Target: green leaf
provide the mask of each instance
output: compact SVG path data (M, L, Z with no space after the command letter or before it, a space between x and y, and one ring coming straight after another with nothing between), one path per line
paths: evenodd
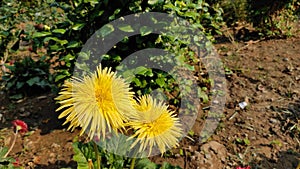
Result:
M50 50L55 51L59 51L63 49L64 48L58 45L52 45L48 48L50 48Z
M123 72L122 75L124 78L124 79L131 80L133 80L131 79L135 77L135 76L133 71L131 70L127 70Z
M64 29L55 29L51 32L56 33L58 33L63 34L67 31Z
M55 82L57 82L62 79L66 77L66 75L62 74L59 75L55 77Z
M198 96L203 102L204 103L208 103L209 102L209 98L207 94L203 91L201 90L203 89L198 88Z
M142 84L142 82L137 78L133 78L132 80L136 85L137 86L141 86Z
M77 169L89 169L88 164L88 162L83 153L80 149L79 147L79 143L78 142L74 142L76 143L73 143L73 147L74 153L73 160L76 161L78 166L77 165Z
M243 140L239 138L236 138L236 141L239 143L243 143Z
M158 78L154 81L161 87L165 86L165 82L164 78Z
M33 38L45 37L46 36L52 35L52 33L50 32L36 32L33 34Z
M20 82L18 81L16 85L16 88L19 89L23 87L24 86L24 82Z
M246 145L250 145L250 141L247 137L246 139L245 137L244 142Z
M160 0L148 0L148 4L153 5L154 5L158 3L162 3L164 1Z
M67 61L67 62L75 59L75 56L74 56L70 54L67 55L62 57L60 60Z
M92 7L94 7L96 3L97 4L100 2L97 0L84 0L84 3L88 3L89 2Z
M142 75L146 75L145 74L148 70L149 69L143 66L140 66L138 67L134 70L134 74Z
M32 86L40 81L40 78L38 77L34 77L30 79L25 82L30 86Z
M9 97L9 98L14 100L18 100L24 97L23 96L22 94L16 94Z
M117 154L126 154L126 152L128 152L132 151L131 148L130 148L133 142L132 140L127 140L127 136L121 135L117 135L113 133L110 139L106 141L103 142L99 142L98 145L99 146L107 150L110 150L110 153Z
M113 25L109 24L107 24L103 26L99 31L100 35L103 37L107 36L108 35L114 31L114 29Z
M143 25L140 29L141 36L145 36L151 34L153 30L151 27L144 26Z
M68 43L68 41L66 40L61 40L56 37L48 37L44 39L44 42L46 42L50 40L52 40L59 43L60 45L64 45Z
M79 42L75 41L70 41L72 42L69 42L66 48L77 48L81 46Z
M85 25L85 23L78 23L72 26L73 31L74 30L81 30Z
M121 26L120 24L118 28L122 31L127 32L134 32L134 29L130 26L132 25L126 25L128 24L124 25L126 24L121 24Z
M142 169L155 169L157 168L157 164L156 164L152 162L147 158L143 158L138 160L137 159L135 166L135 168Z
M89 60L90 56L90 54L86 52L79 52L78 54L78 58L83 61Z
M7 147L0 147L0 158L5 157L3 156L7 153L8 149Z

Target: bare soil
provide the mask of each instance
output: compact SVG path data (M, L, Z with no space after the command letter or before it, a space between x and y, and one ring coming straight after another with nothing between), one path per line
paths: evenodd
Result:
M167 157L155 156L150 159L158 164L166 161L174 165L178 165L182 168L191 169L226 169L249 165L253 168L270 169L274 168L281 169L296 169L300 161L300 51L300 36L287 39L278 39L259 41L252 41L237 44L239 50L231 43L215 44L226 67L227 90L226 99L227 99L223 117L216 131L206 143L197 143L203 121L201 117L197 119L193 129L195 134L191 137L196 141L186 138L182 140L178 149L174 149ZM64 167L76 168L76 164L72 159L73 152L72 141L78 134L78 130L71 133L62 126L63 120L57 120L58 113L55 112L56 105L53 99L54 95L48 92L42 95L27 97L21 100L15 101L10 101L2 91L0 97L0 112L3 116L0 120L0 145L10 146L12 133L11 120L18 119L24 120L29 125L31 133L23 138L19 137L10 157L18 158L24 167L30 169L58 169ZM238 104L245 101L249 104L245 109L241 109ZM179 153L179 149L184 150L183 154Z

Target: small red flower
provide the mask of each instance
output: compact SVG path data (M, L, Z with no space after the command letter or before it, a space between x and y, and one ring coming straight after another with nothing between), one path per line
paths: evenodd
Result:
M16 157L15 162L12 163L14 167L20 167L20 162L18 158L17 159Z
M250 166L242 167L239 166L235 169L251 169L251 167Z
M14 129L21 133L25 133L28 132L28 127L26 123L24 121L20 120L14 120L12 123L14 127Z

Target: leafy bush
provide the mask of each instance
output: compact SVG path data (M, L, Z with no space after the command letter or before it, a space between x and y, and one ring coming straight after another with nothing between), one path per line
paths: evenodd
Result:
M28 94L35 93L39 91L47 90L51 89L52 85L52 80L53 82L52 76L49 72L49 62L48 64L45 57L42 57L39 61L35 61L29 57L25 57L22 61L14 63L14 65L10 65L6 67L10 70L6 75L3 76L3 80L5 81L6 85L6 89L9 91L13 98L17 99L22 97L22 94Z
M254 27L258 29L258 31L260 31L263 36L271 36L286 35L290 36L292 32L292 28L293 26L291 23L298 19L297 15L296 13L299 8L300 4L297 0L281 0L271 1L265 0L261 1L255 0L248 0L249 8L249 13L248 17L251 22L252 22Z
M247 21L249 14L248 15L249 8L248 10L249 6L246 0L233 0L235 1L229 0L223 0L225 1L220 1L212 3L212 4L217 3L219 3L221 8L224 10L223 18L226 23L229 27L233 26L235 23L236 22L240 22Z
M217 33L220 34L220 30L222 25L222 9L217 6L211 6L203 1L149 1L143 1L139 0L131 1L122 1L122 3L117 3L110 1L97 1L89 0L84 1L78 0L56 3L56 7L62 9L68 18L51 26L50 30L43 30L35 32L32 36L35 44L46 44L47 48L47 54L52 58L56 58L60 64L55 67L55 82L59 85L63 83L66 79L70 78L74 69L74 64L77 57L85 54L86 60L91 59L88 53L79 52L86 40L90 38L93 33L107 23L122 16L134 13L147 11L166 12L176 14L188 21L204 33L209 39L213 39L213 35ZM111 49L103 59L101 64L105 66L116 67L128 55L136 51L147 48L158 48L167 49L179 55L175 57L189 57L195 55L186 47L191 41L187 41L178 43L176 39L165 38L165 35L159 36L150 32L142 32L141 35L130 37L116 44L115 48ZM134 78L132 78L132 87L139 94L144 94L160 88L167 92L171 93L171 90L175 91L170 98L174 104L178 104L178 89L177 85L171 77L166 72L139 67L140 70L132 70ZM200 60L193 60L194 63L184 64L187 68L192 70L193 64ZM79 69L84 69L88 65L77 65ZM100 57L95 60L95 64L99 64L97 61ZM182 59L183 62L187 62L188 59ZM171 50L170 46L177 46ZM204 35L199 35L199 40ZM125 31L128 28L121 28Z
M299 19L299 12L300 2L296 0L277 0L273 1L265 0L237 0L233 1L229 0L222 1L218 0L209 0L208 3L211 4L220 4L224 12L223 18L228 26L247 26L247 29L251 29L246 23L250 23L258 34L262 37L271 37L290 36L297 30L293 30L294 25L292 24ZM251 36L250 34L245 36Z
M96 157L93 144L90 142L89 143L74 142L73 147L75 154L73 157L74 161L76 161L78 166L78 169L87 169L92 166L96 166L94 167L97 168ZM132 160L131 158L119 156L111 153L109 153L102 149L98 147L97 148L99 149L99 153L101 160L101 167L104 168L112 168L116 169L125 168L129 168ZM161 165L153 163L149 159L145 158L140 158L142 159L137 159L135 163L135 169L181 169L180 167L176 166L172 166L171 164L167 163L166 162ZM126 149L123 150L126 151Z
M44 73L50 73L44 68L40 72L22 73L20 71L26 71L22 69L17 69L10 67L11 71L9 76L4 77L7 83L7 91L13 89L13 93L16 94L26 88L34 86L44 88L55 82L59 87L65 80L70 78L74 69L76 58L83 53L79 53L83 45L91 36L97 30L107 23L115 19L125 15L146 11L165 12L177 15L188 21L205 34L209 39L213 40L213 34L221 34L222 20L222 9L217 5L210 5L204 1L183 1L179 0L165 1L145 1L139 0L131 1L127 0L120 3L116 3L111 1L79 0L75 0L66 2L58 2L50 0L43 4L41 1L33 2L21 2L16 6L13 4L14 0L6 0L5 8L0 8L7 11L2 18L9 26L9 36L5 37L3 43L4 51L9 51L6 55L11 53L9 43L13 44L15 51L18 51L20 46L16 45L21 40L30 42L33 45L31 51L39 54L38 49L45 47L47 56L54 64L53 80L51 75L45 76ZM171 38L166 35L157 35L145 31L140 33L142 35L130 37L118 43L114 49L111 49L103 59L102 64L105 66L115 67L128 55L136 51L147 48L157 48L166 49L177 54L177 60L180 60L187 69L194 71L194 66L199 60L195 59L191 59L195 54L187 47L190 42L191 37L183 41L179 41L175 38ZM136 90L139 95L148 93L159 88L168 93L174 105L179 104L179 87L168 73L162 71L145 68L137 68L142 70L133 70L132 87ZM25 29L17 33L10 30L18 30L14 27L23 21L29 21L34 23L28 25ZM20 67L35 66L40 67L37 65L28 65L25 61L21 62ZM196 39L202 39L203 34L192 38ZM207 92L202 91L200 95L206 98L203 94ZM21 16L16 19L11 19L17 15ZM178 36L175 31L172 36ZM15 9L10 11L6 9ZM176 25L173 25L176 31ZM14 75L14 73L19 73L18 75Z

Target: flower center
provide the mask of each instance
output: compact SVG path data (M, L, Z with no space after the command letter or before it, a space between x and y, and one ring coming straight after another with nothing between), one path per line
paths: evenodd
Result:
M148 133L151 134L148 136L153 137L154 137L161 134L170 128L173 124L173 120L170 118L169 118L167 114L162 114L160 117L155 120L151 122L145 123L143 125Z
M95 94L96 102L99 104L97 105L103 109L104 107L109 108L110 106L110 108L114 107L112 95L111 90L110 90L107 88L101 88L97 87L95 91Z

